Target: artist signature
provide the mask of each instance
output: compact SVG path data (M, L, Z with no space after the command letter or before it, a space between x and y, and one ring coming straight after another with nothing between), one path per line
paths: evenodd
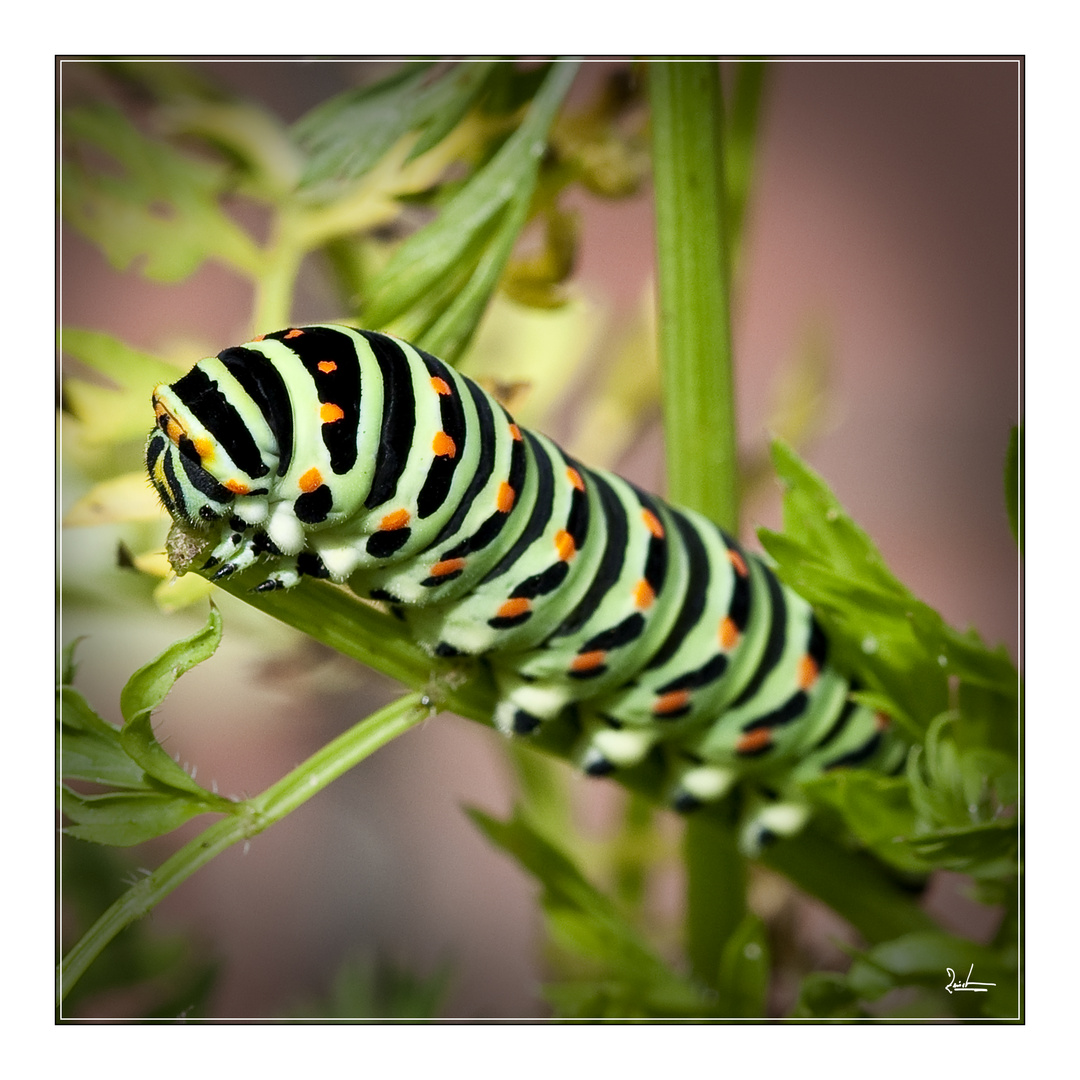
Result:
M965 979L959 980L952 968L946 967L950 980L945 989L950 993L956 991L987 992L987 988L997 984L972 981L973 962Z

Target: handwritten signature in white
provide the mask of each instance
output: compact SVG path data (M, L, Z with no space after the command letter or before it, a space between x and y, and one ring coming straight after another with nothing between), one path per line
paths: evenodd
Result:
M956 991L987 992L987 988L997 985L993 983L974 982L971 978L973 971L973 962L969 969L967 978L958 980L952 968L946 967L950 980L945 989L951 994Z

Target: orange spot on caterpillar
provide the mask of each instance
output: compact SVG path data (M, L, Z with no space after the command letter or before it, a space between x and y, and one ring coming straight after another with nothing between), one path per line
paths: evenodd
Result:
M682 709L689 703L691 695L689 690L684 689L669 692L660 696L653 706L652 711L654 715L663 716Z
M661 539L664 537L664 529L662 524L654 513L647 509L642 509L642 518L646 526L654 537Z
M451 388L445 380L438 376L430 378L431 384L436 393L440 395L447 395L451 394Z
M429 576L434 577L442 577L460 570L464 569L467 561L463 558L451 558L434 563L429 571Z
M298 485L301 490L307 493L313 492L322 485L322 478L318 469L313 467L305 472L299 479Z
M573 672L581 672L593 670L601 666L605 662L607 654L605 650L593 650L588 652L577 654L570 664L569 670Z
M328 374L337 370L337 363L331 360L326 360L318 363L317 368L321 373Z
M265 338L265 334L260 334L252 338L252 342L262 342Z
M297 329L290 329L284 336L284 340L289 340L299 336L303 336L304 331Z
M566 474L573 486L578 490L584 492L585 488L585 484L583 479L578 471L572 467L567 467Z
M819 669L817 664L811 656L805 655L800 658L798 669L798 685L801 690L808 690L816 683L819 673Z
M738 552L728 548L728 558L739 576L746 577L749 572L746 562Z
M737 741L735 745L735 752L743 754L751 753L762 750L772 745L772 734L767 728L760 728L743 734Z
M344 412L338 405L331 403L324 403L320 409L320 417L323 423L332 423L344 418Z
M559 557L563 562L571 560L576 552L576 546L573 538L570 533L565 530L559 530L554 539L555 545Z
M516 493L509 483L504 481L500 485L497 495L497 508L500 512L507 513L513 508L516 498Z
M186 431L178 421L170 415L166 427L166 433L169 439L175 444L179 443L180 438L186 435Z
M201 460L206 461L212 458L214 454L214 441L208 438L198 438L191 441Z
M399 509L387 515L381 520L379 528L382 531L393 531L406 527L410 520L410 514L408 510L404 509Z
M518 442L522 440L522 434L520 429L516 423L511 423L509 426L510 433L513 440Z
M223 486L236 495L246 495L249 491L249 487L241 482L236 480L230 480L225 482Z
M654 601L655 597L655 593L652 587L645 579L641 579L634 588L633 595L635 606L640 609L644 610L650 607Z
M739 639L739 631L735 623L729 616L725 616L721 621L719 627L719 640L722 647L726 651L730 651L737 643Z
M525 598L513 598L503 603L499 608L496 614L497 618L513 618L522 615L530 610L530 601Z
M442 430L435 434L432 444L432 448L435 455L440 457L447 456L453 459L456 455L456 446L452 437Z

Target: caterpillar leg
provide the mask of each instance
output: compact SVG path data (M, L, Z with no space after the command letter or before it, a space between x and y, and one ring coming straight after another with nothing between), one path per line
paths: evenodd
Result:
M292 588L299 582L301 575L298 569L293 565L274 571L265 579L253 588L252 591L261 593Z
M531 733L541 726L545 718L520 707L514 700L501 700L495 708L494 721L497 729L507 736L523 736Z
M613 726L600 718L592 717L585 721L585 733L578 756L578 762L583 771L592 776L606 775L617 769L631 767L643 761L658 740L658 733L652 730L628 726Z
M511 672L496 670L496 679L500 693L500 701L495 710L494 719L497 728L505 735L527 735L539 728L543 723L556 717L564 710L569 702L569 694L564 686L542 682L531 682L518 678Z
M740 829L739 844L742 851L747 857L756 858L769 843L777 839L795 836L804 826L812 812L808 803L793 801L780 801L768 803L758 799L746 817Z
M234 532L227 535L212 551L210 555L202 565L203 570L216 568L212 579L223 578L246 568L255 560L256 554L249 540L239 533Z
M739 846L745 856L755 859L769 843L779 838L796 835L803 828L811 813L810 805L795 798L769 798L756 791L750 798L743 813L739 834ZM717 801L731 792L738 778L738 772L718 765L700 764L685 770L678 777L671 800L672 807L682 813L691 812L704 804Z
M690 812L703 804L716 801L728 794L738 777L734 770L715 765L702 764L694 766L682 772L677 781L671 799L672 807L682 813Z

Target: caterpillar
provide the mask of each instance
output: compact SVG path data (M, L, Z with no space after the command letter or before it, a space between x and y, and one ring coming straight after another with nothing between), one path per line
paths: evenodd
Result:
M476 384L433 356L389 335L333 325L313 325L279 330L200 361L177 382L156 387L152 399L156 422L146 446L146 469L164 508L179 522L206 535L210 553L200 569L219 580L259 562L268 572L255 591L293 588L303 575L345 583L359 595L385 602L433 657L483 656L499 688L494 721L503 733L526 736L568 709L580 727L579 763L592 776L635 765L655 751L668 762L671 805L683 812L722 798L743 780L754 793L742 832L744 848L755 851L768 838L796 833L810 812L798 786L829 769L858 764L892 771L906 751L884 717L852 701L850 682L828 662L828 642L808 603L779 581L766 564L702 515L670 505L609 472L581 465L543 435L519 427L504 408Z

